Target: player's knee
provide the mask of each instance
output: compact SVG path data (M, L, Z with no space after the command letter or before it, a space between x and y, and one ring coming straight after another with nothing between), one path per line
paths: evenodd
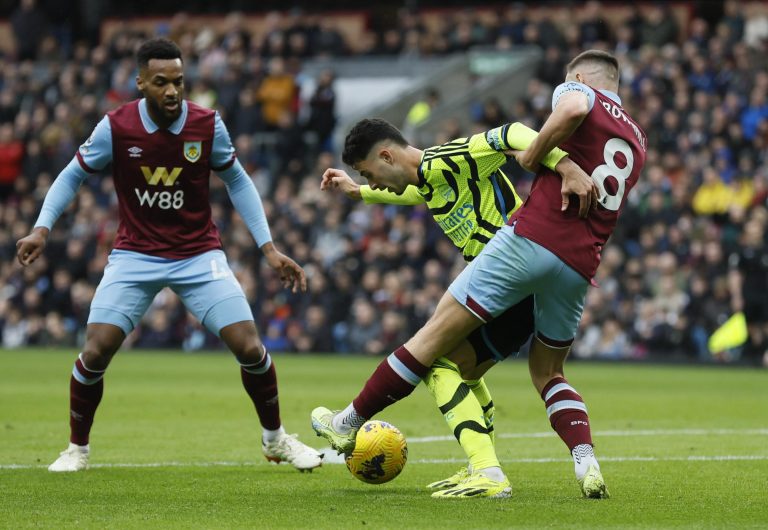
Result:
M112 351L106 348L100 347L96 344L92 342L86 342L83 348L82 355L82 359L85 365L90 369L96 371L101 371L106 370L116 350Z
M239 363L243 365L247 365L259 363L263 358L266 352L261 341L257 338L254 340L248 341L239 352L232 351Z
M83 355L83 362L91 369L97 371L105 370L122 343L125 337L123 331L119 328L115 326L103 324L91 324L88 329L86 341L82 351Z
M221 329L220 335L240 364L248 365L257 363L261 361L265 353L263 345L252 321L247 321L234 324Z
M487 372L490 366L491 366L495 363L490 363L490 365L486 364L478 366L474 366L461 371L462 378L466 380L476 380L482 378Z
M261 361L265 354L265 350L261 341L257 335L244 337L239 340L229 345L232 352L241 364L253 364Z
M476 367L476 361L474 352L468 344L462 344L447 355L446 358L453 362L458 368L458 370L464 379L473 379L471 375Z

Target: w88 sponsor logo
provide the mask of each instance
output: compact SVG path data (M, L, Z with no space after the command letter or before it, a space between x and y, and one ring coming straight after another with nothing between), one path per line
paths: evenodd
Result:
M147 206L151 208L156 206L163 210L172 209L177 210L182 208L184 204L184 190L176 190L175 192L165 191L155 191L150 193L148 190L141 191L137 188L135 188L136 195L141 206Z
M169 191L155 191L151 192L147 190L141 191L135 187L135 192L141 206L146 205L151 208L156 204L158 208L166 210L171 209L177 210L183 207L184 203L184 194L183 190ZM181 167L174 167L170 171L165 167L157 167L153 168L146 166L141 166L141 171L147 183L152 186L161 185L165 187L170 187L177 183L177 180L182 171Z

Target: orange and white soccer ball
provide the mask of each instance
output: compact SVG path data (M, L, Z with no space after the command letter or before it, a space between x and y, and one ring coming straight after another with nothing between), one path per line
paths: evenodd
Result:
M373 420L365 423L357 433L355 449L346 459L346 464L351 473L358 479L369 484L381 484L390 481L399 475L406 463L408 454L407 444L404 436L396 427L384 421Z

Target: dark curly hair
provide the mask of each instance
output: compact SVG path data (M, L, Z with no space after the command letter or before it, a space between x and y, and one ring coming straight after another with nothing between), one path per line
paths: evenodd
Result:
M366 158L375 144L383 140L390 140L399 145L404 147L409 145L399 130L390 123L383 119L377 118L360 120L352 129L346 137L344 149L342 155L342 159L345 164L352 166Z
M147 68L150 59L182 59L181 49L172 41L164 38L155 38L146 41L138 48L136 55L137 63L139 68Z

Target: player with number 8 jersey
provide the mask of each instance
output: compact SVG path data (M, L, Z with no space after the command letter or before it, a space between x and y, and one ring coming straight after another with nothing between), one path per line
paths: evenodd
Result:
M524 296L534 295L535 338L529 353L529 371L534 385L544 402L550 423L568 448L574 461L574 471L585 497L606 498L608 493L593 447L589 416L583 398L565 377L564 363L576 334L582 314L588 286L599 266L601 251L614 229L628 193L635 185L645 161L647 141L645 134L623 108L618 93L619 71L617 59L606 52L591 50L578 55L569 65L565 82L557 87L553 95L553 112L532 144L516 156L522 166L538 170L528 199L486 247L484 254L461 273L448 289L454 299L484 321L494 317ZM563 182L559 175L539 165L540 160L555 144L569 153L572 159L590 176L595 188L597 203L586 218L581 218L574 203L563 212L561 202Z
M617 95L613 92L594 90L583 83L567 82L558 87L553 97L553 105L557 104L558 98L569 92L578 92L587 95L590 110L577 132L571 135L560 147L571 154L571 158L594 180L599 192L599 204L585 220L576 215L575 204L563 216L557 200L560 195L561 177L543 166L538 172L526 204L511 216L509 222L516 234L536 242L552 252L587 279L591 280L599 265L601 249L614 229L627 194L636 183L645 159L647 141L644 133L632 118L623 109Z
M553 93L553 111L530 146L523 151L511 151L522 166L537 173L528 200L493 237L480 254L453 280L429 321L410 339L379 365L356 398L328 421L318 417L316 431L337 446L353 449L355 430L365 421L394 402L407 397L432 364L463 338L533 294L535 333L527 359L532 382L544 402L548 421L572 454L575 474L584 496L595 499L609 496L594 450L587 407L578 391L565 379L564 364L577 331L589 285L599 265L601 250L615 227L621 209L645 162L646 135L622 107L619 95L619 65L617 59L606 51L590 50L575 57L568 65L566 79ZM566 151L585 172L584 183L570 183L548 169L539 167L540 162L556 145ZM582 197L586 191L596 199L590 211L584 212L568 199L571 191ZM460 490L437 493L444 498L461 497L469 483L464 481ZM508 487L507 478L495 472L485 479Z

